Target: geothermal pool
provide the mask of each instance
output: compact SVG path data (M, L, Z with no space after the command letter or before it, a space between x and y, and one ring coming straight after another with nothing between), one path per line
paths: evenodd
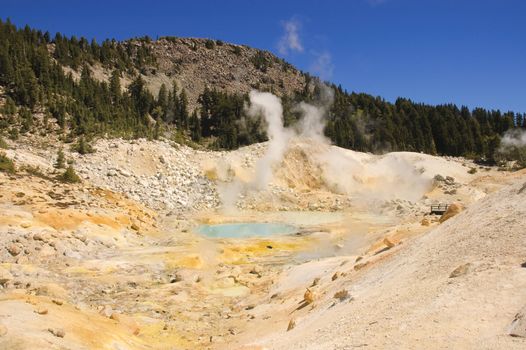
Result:
M233 223L229 224L202 225L198 226L196 230L199 233L212 238L236 238L259 237L264 237L272 235L281 235L292 234L298 232L298 229L294 226L286 224L276 223Z

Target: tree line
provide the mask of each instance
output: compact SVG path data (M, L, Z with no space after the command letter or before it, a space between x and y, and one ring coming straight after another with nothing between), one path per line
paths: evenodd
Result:
M44 128L38 128L39 132L56 132L49 121L53 117L65 142L97 136L149 137L156 138L169 131L174 131L186 138L215 149L231 149L266 140L261 120L246 117L245 108L249 96L205 88L199 97L197 108L190 112L187 93L175 83L161 86L156 97L149 91L140 73L147 66L155 65L155 58L146 44L150 39L146 37L135 41L121 42L106 40L99 44L93 39L90 43L86 38L66 37L58 33L52 38L48 33L26 27L18 29L9 21L0 21L0 85L4 90L5 102L0 111L0 132L6 133L12 138L35 129L35 112L44 114ZM333 100L327 112L326 136L336 145L360 151L376 152L389 151L410 151L444 155L492 158L499 145L501 134L513 128L526 128L526 114L478 108L472 109L452 104L432 106L401 98L392 103L381 98L361 93L350 93L338 86L329 84L333 94ZM319 81L304 73L306 81L304 89L282 97L286 125L294 124L300 118L294 107L300 100L321 105L323 90ZM108 82L100 81L92 77L90 66L99 64L113 71ZM121 82L124 73L133 78L131 84L124 89ZM80 72L80 77L74 79L73 72Z

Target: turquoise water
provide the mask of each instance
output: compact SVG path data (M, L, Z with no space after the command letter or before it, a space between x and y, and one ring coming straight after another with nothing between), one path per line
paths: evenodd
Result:
M258 237L263 237L271 235L290 234L298 232L296 227L290 225L274 223L235 223L231 224L202 225L197 228L198 233L214 238L235 238Z

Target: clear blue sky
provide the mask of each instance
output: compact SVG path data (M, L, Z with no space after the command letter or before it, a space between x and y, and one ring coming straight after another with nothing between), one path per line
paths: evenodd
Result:
M35 28L85 37L126 39L130 37L148 35L153 37L168 35L187 37L208 37L252 46L274 52L305 71L317 73L351 91L366 92L393 101L399 96L411 98L415 101L435 104L451 102L462 105L526 112L526 1L520 0L311 0L296 1L252 0L167 1L109 0L104 1L50 0L0 0L0 17L4 19L8 17L19 26L27 24ZM288 41L281 40L288 28Z

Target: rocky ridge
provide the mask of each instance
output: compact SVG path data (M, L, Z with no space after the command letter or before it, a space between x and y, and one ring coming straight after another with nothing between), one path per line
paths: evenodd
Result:
M156 60L156 64L144 67L137 73L142 76L151 92L156 95L163 83L170 89L174 81L180 89L184 88L188 96L190 111L198 107L197 99L206 87L232 93L244 94L256 89L263 91L271 91L278 96L290 95L303 89L307 80L304 74L285 61L268 52L242 45L231 44L209 39L162 37L157 40L148 42L135 39L129 41L134 45L145 45L149 48ZM112 70L96 64L91 67L94 78L103 81L108 81ZM124 87L128 85L133 79L131 75L125 74L123 80ZM74 77L79 78L81 74L65 66L66 71L72 73Z

